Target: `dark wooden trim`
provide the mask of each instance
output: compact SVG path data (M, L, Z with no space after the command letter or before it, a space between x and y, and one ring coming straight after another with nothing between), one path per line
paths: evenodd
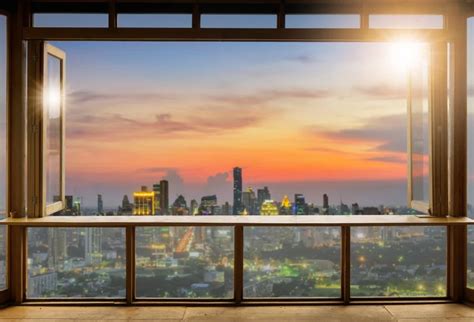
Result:
M341 297L345 304L349 304L351 297L350 293L351 275L351 232L350 227L341 227Z
M135 257L135 227L127 227L126 230L126 300L129 305L135 300L136 281L135 272L135 264L136 266Z
M235 303L242 303L244 296L243 292L244 286L244 227L241 225L236 225L234 228L234 280L233 284L234 290L234 299Z
M445 40L448 36L444 30L417 30L371 29L366 30L356 29L241 29L216 29L150 28L120 28L113 30L106 28L25 28L24 33L24 40L31 40L37 39L46 40L79 40L150 41L287 41L310 42L354 42L359 41L372 42L389 41L402 38L415 38L428 42Z

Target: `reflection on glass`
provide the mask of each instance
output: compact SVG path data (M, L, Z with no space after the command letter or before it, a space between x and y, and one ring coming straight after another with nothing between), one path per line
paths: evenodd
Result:
M380 28L403 29L442 29L444 26L444 20L442 15L413 15L408 14L404 15L377 14L375 15L369 15L369 28L373 28L375 29Z
M233 274L234 256L233 229L229 227L138 227L136 231L136 297L173 298L233 298Z
M314 228L310 227L298 228L276 228L272 227L254 228L249 227L244 229L244 297L248 298L263 297L341 297L341 283L340 260L341 241L339 228Z
M62 96L61 73L61 61L56 57L49 55L48 58L47 83L45 85L44 104L45 122L46 142L45 159L46 175L46 203L50 204L60 200L61 192L61 122Z
M474 228L471 224L468 227L468 238L467 259L467 287L469 288L473 288L474 290Z
M121 228L28 228L28 271L27 298L125 298L125 291L126 262L125 257L125 229Z
M6 101L6 91L7 87L6 80L7 63L6 56L6 43L7 45L6 36L7 18L0 14L0 219L5 217L6 211L7 189L7 165L6 161L7 155L7 144ZM6 247L7 233L6 226L2 226L0 229L0 290L6 288Z
M87 28L93 28L108 27L108 14L96 14L74 13L35 13L34 16L34 21L33 23L34 27L42 27L57 28L61 27L72 28L76 27Z
M351 297L441 297L446 296L446 255L446 227L361 227L359 228L351 228Z
M468 216L474 219L474 142L474 97L471 91L469 90L467 100L467 111L468 115L467 120L467 137L468 159L468 200ZM468 88L470 89L474 88L474 37L474 17L472 17L467 20L467 36L468 40L467 47L467 76Z
M201 17L201 24L202 28L276 28L277 19L276 15L268 14L203 14Z
M288 28L360 28L360 16L355 14L287 14L285 17L285 27Z
M420 55L418 61L412 62L408 68L410 89L411 123L412 163L412 186L413 200L428 202L430 198L429 183L429 149L430 143L429 120L429 87L428 63L425 55Z
M119 14L117 18L118 20L118 28L141 28L145 27L152 28L192 28L192 14Z

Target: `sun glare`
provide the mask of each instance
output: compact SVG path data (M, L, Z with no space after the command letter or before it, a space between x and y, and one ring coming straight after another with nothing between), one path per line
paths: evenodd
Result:
M46 102L45 102L48 107L48 109L50 117L59 117L60 112L61 100L61 93L59 89L52 87L48 89L46 97Z
M419 42L413 41L396 41L391 44L390 53L392 64L397 68L401 68L405 70L408 70L421 63L422 58L423 54L423 44Z

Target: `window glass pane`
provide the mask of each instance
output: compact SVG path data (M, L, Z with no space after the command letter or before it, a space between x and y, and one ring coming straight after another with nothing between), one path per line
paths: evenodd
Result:
M474 289L474 226L470 225L468 227L468 235L467 262L467 287L473 289Z
M154 28L192 28L192 14L118 14L118 27L137 28L143 27Z
M28 228L28 265L27 298L125 298L125 293L126 262L125 257L125 228Z
M45 122L44 127L46 135L45 159L46 175L46 204L51 204L61 200L61 138L62 132L61 127L62 105L62 94L61 73L62 65L61 60L51 55L48 55L48 63L47 78L45 86L44 103Z
M360 28L360 15L346 14L337 15L327 14L287 14L286 17L285 24L286 28Z
M446 296L446 260L446 227L361 227L359 228L351 228L351 297L441 297Z
M233 298L233 278L234 256L233 228L227 227L137 227L136 232L136 297L169 298Z
M413 200L422 201L428 204L430 200L429 173L430 130L429 113L429 76L428 74L429 66L426 53L417 60L410 64L408 73L410 88L411 119L412 159L412 178ZM427 52L426 48L421 47L417 50L421 52Z
M474 55L474 17L472 17L467 20L467 77L468 86L467 109L468 116L467 119L467 137L468 159L468 180L467 184L468 190L468 207L467 211L470 218L474 218ZM472 257L474 253L470 253Z
M201 17L201 27L204 28L276 28L276 21L277 23L276 15L243 14L202 14Z
M442 15L396 15L379 14L375 15L369 15L369 28L373 28L375 29L379 28L398 29L442 29L444 26L444 20Z
M40 14L34 14L34 21L33 23L34 27L43 27L58 28L62 27L71 28L77 27L86 28L93 28L108 27L108 14L96 14L74 13L42 13Z
M265 297L341 297L341 271L340 267L341 243L340 228L315 228L311 227L287 228L244 228L244 298Z
M6 32L7 28L7 18L0 14L0 219L6 217L7 185L7 133L7 123L6 119L7 103L6 95L7 89L7 36ZM7 227L2 225L0 228L0 290L6 288L6 265Z

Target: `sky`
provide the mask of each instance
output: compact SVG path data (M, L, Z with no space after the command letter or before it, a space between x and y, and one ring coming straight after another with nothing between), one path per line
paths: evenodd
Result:
M391 48L388 44L352 43L139 42L53 42L67 53L67 112L66 153L67 193L83 197L84 205L95 206L97 193L103 194L106 207L118 207L124 194L130 195L144 184L149 186L163 178L170 180L170 202L182 193L189 202L191 198L199 199L204 195L217 193L219 202L232 201L232 167L243 167L244 189L251 187L255 190L267 185L276 200L299 193L304 193L308 202L322 203L322 193L328 193L332 202L356 202L367 205L392 204L404 206L406 199L406 72L390 60Z

